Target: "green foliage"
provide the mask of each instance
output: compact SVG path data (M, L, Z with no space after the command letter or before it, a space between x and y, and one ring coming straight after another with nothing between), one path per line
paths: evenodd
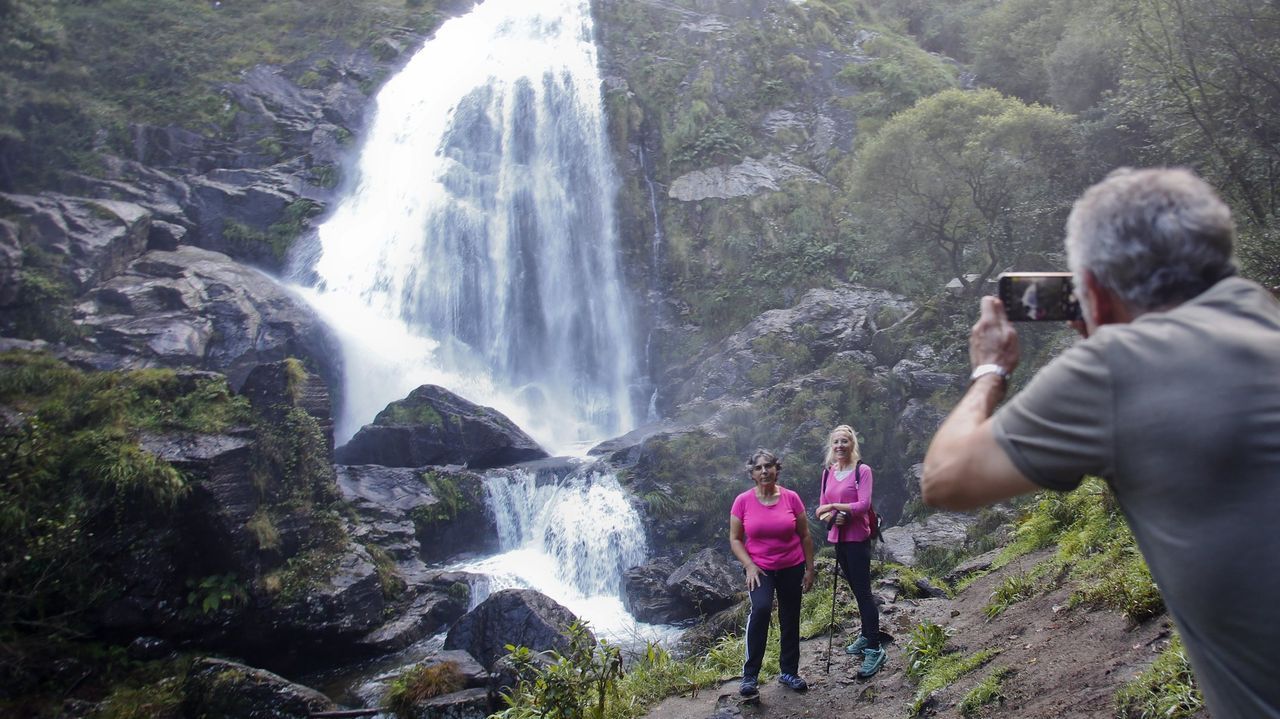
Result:
M415 521L420 527L453 520L462 513L474 507L473 501L454 479L441 475L434 471L427 471L419 475L422 482L430 491L436 502L415 508L412 512Z
M923 100L909 110L894 116L862 149L854 194L867 213L867 230L886 257L899 258L904 251L915 257L932 259L935 268L960 278L976 272L977 281L965 281L970 293L982 292L983 282L1006 264L1060 247L1060 229L1074 192L1078 148L1068 116L1040 106L1029 106L993 91L948 90Z
M990 600L984 609L984 614L989 618L994 618L1003 612L1011 605L1034 597L1037 591L1037 585L1035 579L1027 573L1015 573L1005 578L992 594Z
M927 620L913 627L905 647L907 662L906 676L918 682L926 675L935 664L939 663L946 654L946 645L952 635L951 631Z
M76 631L79 616L119 590L112 577L100 575L96 550L103 542L118 543L113 551L125 551L141 538L115 533L122 519L145 515L160 523L188 490L187 479L170 465L140 448L135 438L142 430L203 431L225 428L249 415L246 402L231 396L223 379L186 379L166 370L82 374L48 355L12 352L0 356L0 402L22 413L21 419L0 432L0 581L0 591L5 597L0 623L8 629L0 639L10 657L22 652L8 643L18 637L9 633L37 631L47 635Z
M383 596L389 599L395 599L401 596L407 587L406 581L397 570L395 562L386 550L375 544L367 543L363 545L373 562L379 581Z
M206 615L213 614L224 608L233 608L241 606L248 601L248 595L237 577L233 573L188 580L187 584L189 591L186 598L189 609Z
M264 495L273 502L292 500L306 504L317 502L324 505L336 498L333 469L329 459L328 440L315 418L300 407L289 407L283 411L283 416L273 420L263 419L254 423L257 436L254 459L255 478Z
M673 155L673 163L694 168L717 164L727 164L741 159L744 147L742 141L744 134L734 121L722 116L717 116L699 127L693 136L681 143L676 149Z
M616 683L624 675L621 652L606 641L596 643L585 625L575 622L567 629L568 647L564 653L549 650L538 655L527 648L507 645L508 657L518 677L515 687L501 695L508 708L494 715L503 719L529 719L543 717L561 719L605 719L609 697L616 694Z
M456 663L451 661L445 661L430 665L417 665L402 672L388 687L383 699L383 705L387 707L398 717L405 719L415 716L414 711L417 704L427 699L458 691L465 687L465 678Z
M969 717L977 716L981 708L1004 699L1001 689L1004 680L1015 672L1011 667L1000 667L993 670L976 685L964 696L959 705L959 709L962 716Z
M872 59L868 62L848 65L838 73L837 78L854 84L862 91L857 99L857 108L860 112L860 125L869 117L884 119L913 105L920 99L957 86L956 69L926 52L913 42L901 37L881 33L864 43L863 49Z
M1117 692L1115 699L1115 716L1121 719L1182 719L1198 715L1204 708L1203 696L1197 688L1191 666L1180 636L1175 632L1169 644L1145 673L1127 683Z

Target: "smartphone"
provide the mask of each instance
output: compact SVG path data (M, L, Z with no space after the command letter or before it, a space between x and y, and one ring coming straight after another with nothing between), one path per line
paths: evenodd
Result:
M1073 293L1072 278L1070 272L1007 272L998 276L998 296L1004 306L1008 318L1012 321L1067 321L1081 319L1080 307Z

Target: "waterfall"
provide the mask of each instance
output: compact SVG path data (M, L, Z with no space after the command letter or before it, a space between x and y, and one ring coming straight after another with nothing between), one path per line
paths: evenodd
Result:
M647 560L647 545L640 517L614 475L587 468L542 482L534 472L522 469L490 471L485 478L488 506L496 520L501 553L451 568L486 575L488 579L473 588L473 605L494 591L512 587L534 587L589 621L594 631L605 636L633 638L641 631L622 604L622 572ZM661 631L649 626L647 634L654 635Z
M304 293L342 339L345 387L334 434L341 443L390 402L429 382L503 412L553 452L563 452L630 430L637 415L632 398L636 372L632 321L617 265L617 233L613 202L618 184L609 155L589 0L485 0L468 14L448 21L377 95L375 116L360 152L352 189L318 230L318 257L305 274L315 281Z

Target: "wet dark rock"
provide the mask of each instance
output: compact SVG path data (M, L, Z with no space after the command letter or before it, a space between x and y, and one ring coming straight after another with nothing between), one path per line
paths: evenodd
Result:
M307 644L316 647L353 645L382 624L385 601L375 564L365 548L351 542L344 551L331 553L332 573L326 578L307 587L290 602L273 608L274 624L279 629L304 639Z
M627 609L637 620L648 623L663 624L673 623L696 617L698 613L696 608L671 590L667 584L667 579L676 569L675 563L669 559L660 558L650 563L629 569L624 572L624 602Z
M132 661L151 661L161 659L171 654L174 650L174 646L168 641L155 637L138 637L128 644L125 652Z
M666 586L701 615L713 614L735 604L743 586L740 572L735 572L728 560L714 549L707 548L697 553L667 578Z
M358 647L374 655L402 649L419 640L446 628L464 615L469 604L471 575L461 572L436 572L406 577L411 583L406 591L411 599L398 603L395 616L359 640Z
M23 244L36 248L60 261L62 274L78 291L114 277L146 250L151 218L151 213L137 204L115 200L78 198L54 193L45 193L38 196L0 194L0 205L17 227Z
M183 706L184 715L190 717L261 719L309 719L312 713L338 710L337 705L315 690L289 681L268 671L230 661L203 657L194 662L186 678Z
M486 719L495 709L491 692L485 688L471 688L425 700L412 707L410 715L413 719Z
M416 558L426 562L443 562L459 554L472 554L495 550L497 546L496 524L486 508L483 484L480 476L468 471L442 467L407 468L376 465L337 465L338 486L343 496L364 520L366 536L398 560L405 561Z
M350 442L337 450L336 460L345 464L374 464L399 467L422 467L428 465L463 464L474 469L498 467L549 456L534 441L505 416L493 409L476 405L436 385L422 385L404 399L392 403L375 417L373 423L362 428Z
M953 584L973 574L986 571L992 566L1003 550L998 548L966 560L955 567L942 578L948 583Z
M338 386L338 369L334 361L336 342L314 312L302 301L268 275L238 263L224 255L192 247L182 247L173 252L151 251L134 261L122 274L90 291L76 307L77 321L87 330L86 349L71 352L70 359L99 369L192 366L224 373L237 389L256 365L297 357L323 378L328 386Z
M492 671L497 660L507 654L506 645L524 646L536 651L551 649L563 651L569 647L565 631L577 618L571 611L537 591L525 589L508 589L496 592L457 622L449 632L444 645L445 649L460 649L468 652Z
M682 656L691 656L705 653L723 637L733 635L742 631L745 625L747 604L743 602L732 607L719 611L687 630L681 635L676 652Z
M280 424L293 408L301 409L316 421L325 437L329 452L333 449L333 428L332 405L328 388L322 378L308 371L295 359L257 365L251 370L240 388L240 393L248 398L257 413L269 422Z

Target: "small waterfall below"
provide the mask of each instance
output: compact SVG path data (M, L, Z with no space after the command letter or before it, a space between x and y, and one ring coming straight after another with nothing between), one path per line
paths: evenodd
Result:
M625 609L622 599L622 572L647 560L647 544L638 513L614 475L585 466L553 478L540 477L527 469L493 470L486 475L485 484L488 502L497 524L501 551L496 555L450 568L482 574L488 578L473 588L473 606L491 593L511 587L534 587L590 622L596 634L627 642L655 639L672 631L636 623Z
M503 412L553 453L567 453L631 429L637 417L636 340L617 264L616 180L607 139L589 0L486 0L465 15L445 22L435 35L377 95L375 117L360 152L353 188L319 229L313 264L294 273L312 285L302 291L342 339L345 386L334 433L341 444L387 404L430 382Z

